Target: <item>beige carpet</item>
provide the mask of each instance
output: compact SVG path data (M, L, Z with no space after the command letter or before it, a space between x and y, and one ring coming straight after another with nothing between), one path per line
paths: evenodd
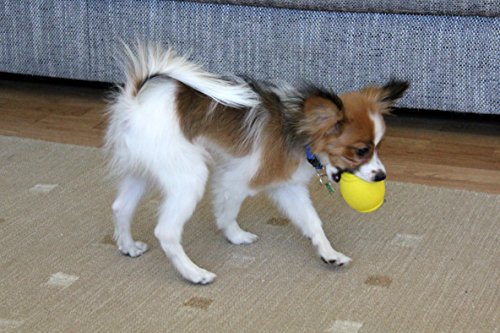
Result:
M256 244L241 247L230 245L216 229L207 197L202 203L184 232L184 245L195 262L219 275L210 286L193 286L180 278L162 252L153 235L158 195L148 195L139 209L135 226L135 238L148 242L152 249L143 256L133 259L120 255L113 244L110 207L114 194L113 184L104 178L104 165L100 150L0 136L0 332L395 332L498 332L500 328L500 196L390 182L387 186L387 204L374 214L363 215L350 210L337 194L332 198L316 185L312 185L314 200L324 222L326 232L336 248L355 259L350 267L339 269L329 267L316 257L310 244L274 208L263 196L247 200L240 214L240 224L261 237Z

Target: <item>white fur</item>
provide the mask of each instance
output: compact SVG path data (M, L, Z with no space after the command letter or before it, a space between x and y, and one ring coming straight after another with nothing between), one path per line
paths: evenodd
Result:
M174 50L170 48L166 50L159 45L146 45L138 43L135 51L124 44L126 58L124 60L125 66L128 67L127 74L126 89L125 93L129 95L133 94L133 83L135 78L146 78L153 75L162 74L179 81L211 97L216 101L227 106L238 107L255 107L259 102L259 97L243 82L233 82L224 80L213 74L206 72L198 65L181 56L178 56Z
M354 173L359 177L367 181L372 182L375 180L377 175L386 173L385 167L379 158L377 151L375 151L370 161L360 166L360 168ZM380 143L385 133L385 127L383 119L381 115L373 113L369 115L374 125L374 134L375 132L374 145L376 146Z
M308 237L316 248L319 255L325 262L340 265L348 264L352 259L334 250L327 238L322 227L322 223L311 202L307 188L302 184L293 184L289 183L270 190L269 194L271 198L285 214L289 217L293 224L299 228L306 237Z
M291 181L271 187L267 191L269 196L292 222L306 237L310 239L317 251L319 256L326 262L341 266L349 263L351 259L341 253L334 250L327 238L323 230L321 221L311 201L307 185L314 172L309 163L304 160L292 177Z
M376 147L381 141L385 133L385 124L382 115L377 113L372 113L371 112L370 117L373 122L374 126L374 132L375 134L374 143Z
M213 183L213 200L214 212L218 227L229 241L234 244L248 244L257 240L257 236L241 229L236 221L237 216L241 205L248 196L254 195L257 191L250 188L248 184L253 176L259 170L261 150L256 150L252 154L239 158L227 158L219 160L219 163L214 172Z
M118 196L113 205L115 217L115 235L119 247L122 252L131 256L141 255L147 248L143 243L133 241L130 231L130 225L134 211L144 191L146 182L150 181L159 186L165 197L161 205L158 225L155 230L155 234L165 252L183 277L195 283L210 283L216 275L200 268L191 261L184 252L181 245L181 236L184 223L189 219L203 194L208 174L206 163L206 152L204 148L190 143L183 135L175 111L175 98L176 83L167 81L147 83L136 98L123 94L119 96L111 109L111 118L106 145L111 150L113 170L123 177Z
M377 152L375 152L372 157L370 161L360 166L360 168L355 172L356 176L357 176L367 181L371 182L375 181L375 176L379 173L386 173L385 167L379 158Z
M253 92L246 85L226 82L190 63L184 58L175 56L172 50L162 51L157 48L139 48L137 55L127 48L128 58L127 81L110 105L110 121L106 137L106 147L110 155L110 165L112 172L121 179L117 196L112 206L115 219L115 238L120 252L133 257L139 256L147 250L147 245L132 238L130 225L141 198L150 185L157 185L163 193L158 222L154 232L163 250L180 274L188 281L203 284L210 283L215 278L214 274L196 265L186 254L181 244L183 226L193 213L204 192L209 172L207 165L211 155L216 163L213 180L213 202L217 225L229 241L235 244L248 244L257 240L257 236L240 228L236 220L242 202L249 196L255 195L258 191L249 187L249 183L259 169L262 155L258 140L253 140L254 148L247 156L236 158L225 152L223 148L203 137L190 142L183 135L176 112L176 92L180 81L227 105L254 107L258 102ZM323 260L340 265L348 263L350 259L333 249L323 231L320 220L310 201L307 185L315 170L304 160L289 182L274 184L260 190L267 190L269 195L301 231L310 238ZM146 82L139 91L133 86L158 72L166 75L172 79L153 79ZM261 129L267 120L260 119ZM261 136L258 129L252 136ZM251 112L249 117L255 116L255 112Z

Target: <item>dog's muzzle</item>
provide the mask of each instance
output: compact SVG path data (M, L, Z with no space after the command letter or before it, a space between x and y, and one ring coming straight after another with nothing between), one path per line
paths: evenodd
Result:
M382 181L386 179L386 173L382 171L378 171L375 175L373 179L374 182L377 182Z

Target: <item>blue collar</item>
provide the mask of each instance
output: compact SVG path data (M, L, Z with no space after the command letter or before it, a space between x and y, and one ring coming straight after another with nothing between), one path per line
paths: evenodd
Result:
M306 145L305 147L306 151L306 156L308 161L316 170L320 170L323 169L323 166L319 160L316 155L313 154L311 149L310 146Z
M305 146L306 152L306 156L308 161L316 170L317 175L321 184L326 186L327 189L330 194L333 194L335 191L326 173L326 171L324 167L317 157L317 156L313 154L311 148L307 145Z

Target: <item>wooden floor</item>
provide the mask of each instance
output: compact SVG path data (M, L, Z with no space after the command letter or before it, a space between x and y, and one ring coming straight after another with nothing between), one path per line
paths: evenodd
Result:
M388 176L390 180L457 188L500 194L500 116L474 116L444 112L424 113L413 110L397 110L396 115L387 119L388 128L385 140L382 147L381 156L388 170ZM108 87L69 82L34 80L12 76L2 75L0 79L0 135L24 137L57 142L99 147L102 143L103 132L106 126L106 121L103 113Z

